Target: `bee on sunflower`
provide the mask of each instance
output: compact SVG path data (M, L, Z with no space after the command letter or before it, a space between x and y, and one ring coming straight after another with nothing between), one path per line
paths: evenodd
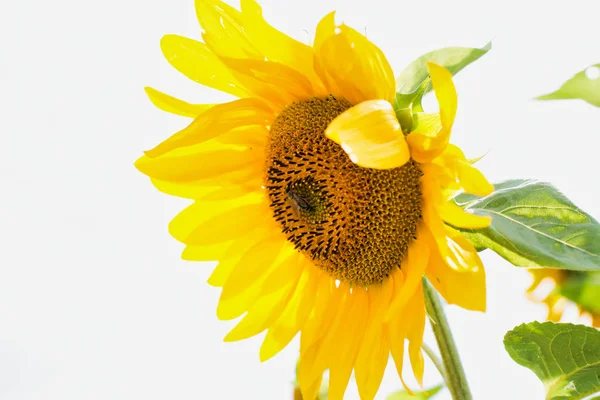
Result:
M219 260L207 283L222 288L216 316L223 321L243 317L224 340L238 341L267 331L259 354L262 361L272 358L300 333L299 385L304 399L315 399L324 372L329 369L329 399L342 399L353 370L362 399L374 399L391 354L401 381L406 341L411 367L418 381L422 380L424 364L421 349L426 318L422 279L424 275L448 302L470 310L486 310L485 271L474 246L452 227L474 229L489 226L490 218L467 213L449 199L459 190L485 197L494 188L449 139L457 110L457 95L450 71L432 62L426 65L440 109L439 113L419 113L419 123L409 127L401 126L394 109L396 86L394 74L383 52L364 36L346 25L336 26L333 12L319 22L312 46L301 43L276 30L264 20L260 6L253 0L241 0L241 11L216 0L196 0L196 10L203 32L201 41L169 34L160 41L163 53L172 66L197 83L228 93L239 98L219 105L191 104L149 88L146 92L159 108L194 119L190 124L141 156L135 165L160 191L195 201L172 221L168 231L186 246L182 258L199 261Z

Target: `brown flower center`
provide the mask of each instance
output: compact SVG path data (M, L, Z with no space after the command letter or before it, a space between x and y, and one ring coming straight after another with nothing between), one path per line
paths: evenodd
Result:
M422 173L415 162L411 160L402 167L388 170L367 169L355 165L339 145L324 136L324 131L333 119L352 106L349 102L331 97L315 98L293 103L284 109L271 126L267 156L265 182L273 214L290 242L318 266L337 279L363 286L383 281L394 267L398 267L415 235L421 212L422 197L420 179Z

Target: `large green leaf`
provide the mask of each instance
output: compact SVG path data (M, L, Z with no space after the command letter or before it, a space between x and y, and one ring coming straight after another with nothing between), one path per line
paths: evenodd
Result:
M600 64L596 64L578 73L566 82L556 91L552 93L540 96L536 99L541 100L581 99L595 106L600 107Z
M532 370L544 384L547 392L546 400L575 400L582 399L592 394L600 392L600 331L583 325L532 322L518 326L507 333L504 339L504 345L511 358L519 364Z
M558 289L559 294L577 303L582 310L594 313L600 315L600 272L587 272L571 271L560 285Z
M388 396L386 400L426 400L431 398L440 391L443 387L443 385L438 385L420 392L413 392L412 395L407 392L403 390L398 392L393 393Z
M452 47L442 48L425 54L415 60L405 68L396 80L397 93L402 94L411 94L418 90L421 85L426 81L429 75L426 64L428 60L444 66L454 75L468 65L472 63L487 53L491 48L491 43L489 43L481 49L474 48ZM432 90L429 87L426 91Z
M525 267L547 267L577 270L600 270L600 224L592 217L578 208L550 184L529 180L511 180L495 185L495 190L491 195L481 198L463 193L455 197L455 202L466 210L474 214L492 217L492 223L487 229L469 230L460 229L475 246L478 250L489 248L515 265Z

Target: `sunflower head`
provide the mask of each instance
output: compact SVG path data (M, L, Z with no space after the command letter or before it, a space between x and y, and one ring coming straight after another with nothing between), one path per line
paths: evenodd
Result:
M527 291L528 297L535 302L545 304L549 310L546 319L555 322L560 321L567 305L572 304L576 306L580 315L589 317L593 326L600 328L600 273L567 270L548 268L538 268L528 270L534 279ZM547 285L542 296L538 293Z
M329 370L329 399L341 399L353 370L362 399L374 398L391 354L401 378L406 341L413 371L420 381L424 370L421 348L425 317L421 277L426 276L448 302L473 310L485 310L485 273L475 248L454 227L476 228L488 226L489 219L465 213L448 199L458 190L486 196L493 188L457 146L450 144L450 135L457 109L457 96L450 72L440 65L428 63L428 70L440 110L434 113L415 112L413 124L402 127L394 109L396 81L384 53L364 36L346 25L336 25L333 12L319 22L312 45L301 43L276 30L264 20L260 6L252 0L241 0L241 11L216 0L196 0L196 9L203 32L201 41L168 34L160 43L167 60L178 70L196 82L228 93L238 98L223 104L191 104L152 89L146 89L154 104L167 111L193 118L189 125L143 155L135 164L159 190L195 201L172 221L169 231L186 246L182 258L197 261L219 260L208 282L223 289L216 314L223 320L244 316L224 340L240 340L267 331L260 353L262 361L274 356L300 332L299 386L305 399L315 399L324 371Z

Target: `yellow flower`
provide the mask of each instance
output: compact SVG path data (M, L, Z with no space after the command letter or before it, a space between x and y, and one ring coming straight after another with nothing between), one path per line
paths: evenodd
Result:
M491 193L492 186L449 139L457 108L457 98L450 71L434 63L427 64L441 112L418 115L418 123L411 133L402 130L392 106L396 89L394 74L383 52L358 32L345 25L335 26L333 12L323 18L317 27L313 47L296 41L275 29L263 19L261 8L254 0L241 0L241 12L217 0L196 0L196 6L203 42L169 34L160 41L165 57L180 72L200 84L232 94L240 99L217 105L190 104L152 89L146 89L153 103L166 111L194 118L190 125L148 151L135 164L164 193L195 200L168 227L173 236L185 244L184 260L219 261L208 283L223 288L216 315L224 321L244 316L224 340L237 341L267 331L259 354L262 361L277 354L300 332L299 384L305 399L315 399L324 371L329 369L329 399L342 399L353 369L362 399L372 399L378 390L390 353L401 379L405 341L414 374L420 382L423 374L422 338L426 320L421 276L425 275L449 303L473 310L485 310L485 273L474 246L444 222L456 227L477 228L489 225L489 219L465 213L447 199L458 189L482 196Z
M532 301L545 304L548 308L548 313L546 319L555 322L559 322L567 305L570 303L576 305L580 315L587 315L591 318L592 326L600 328L600 308L597 302L598 295L594 294L588 299L588 295L592 292L597 293L598 286L600 282L600 275L596 272L587 272L557 269L551 268L536 268L528 270L533 278L533 282L527 290L528 297ZM543 284L544 281L550 284L546 295L540 296L536 292ZM561 290L565 291L575 296L570 299L562 295Z

